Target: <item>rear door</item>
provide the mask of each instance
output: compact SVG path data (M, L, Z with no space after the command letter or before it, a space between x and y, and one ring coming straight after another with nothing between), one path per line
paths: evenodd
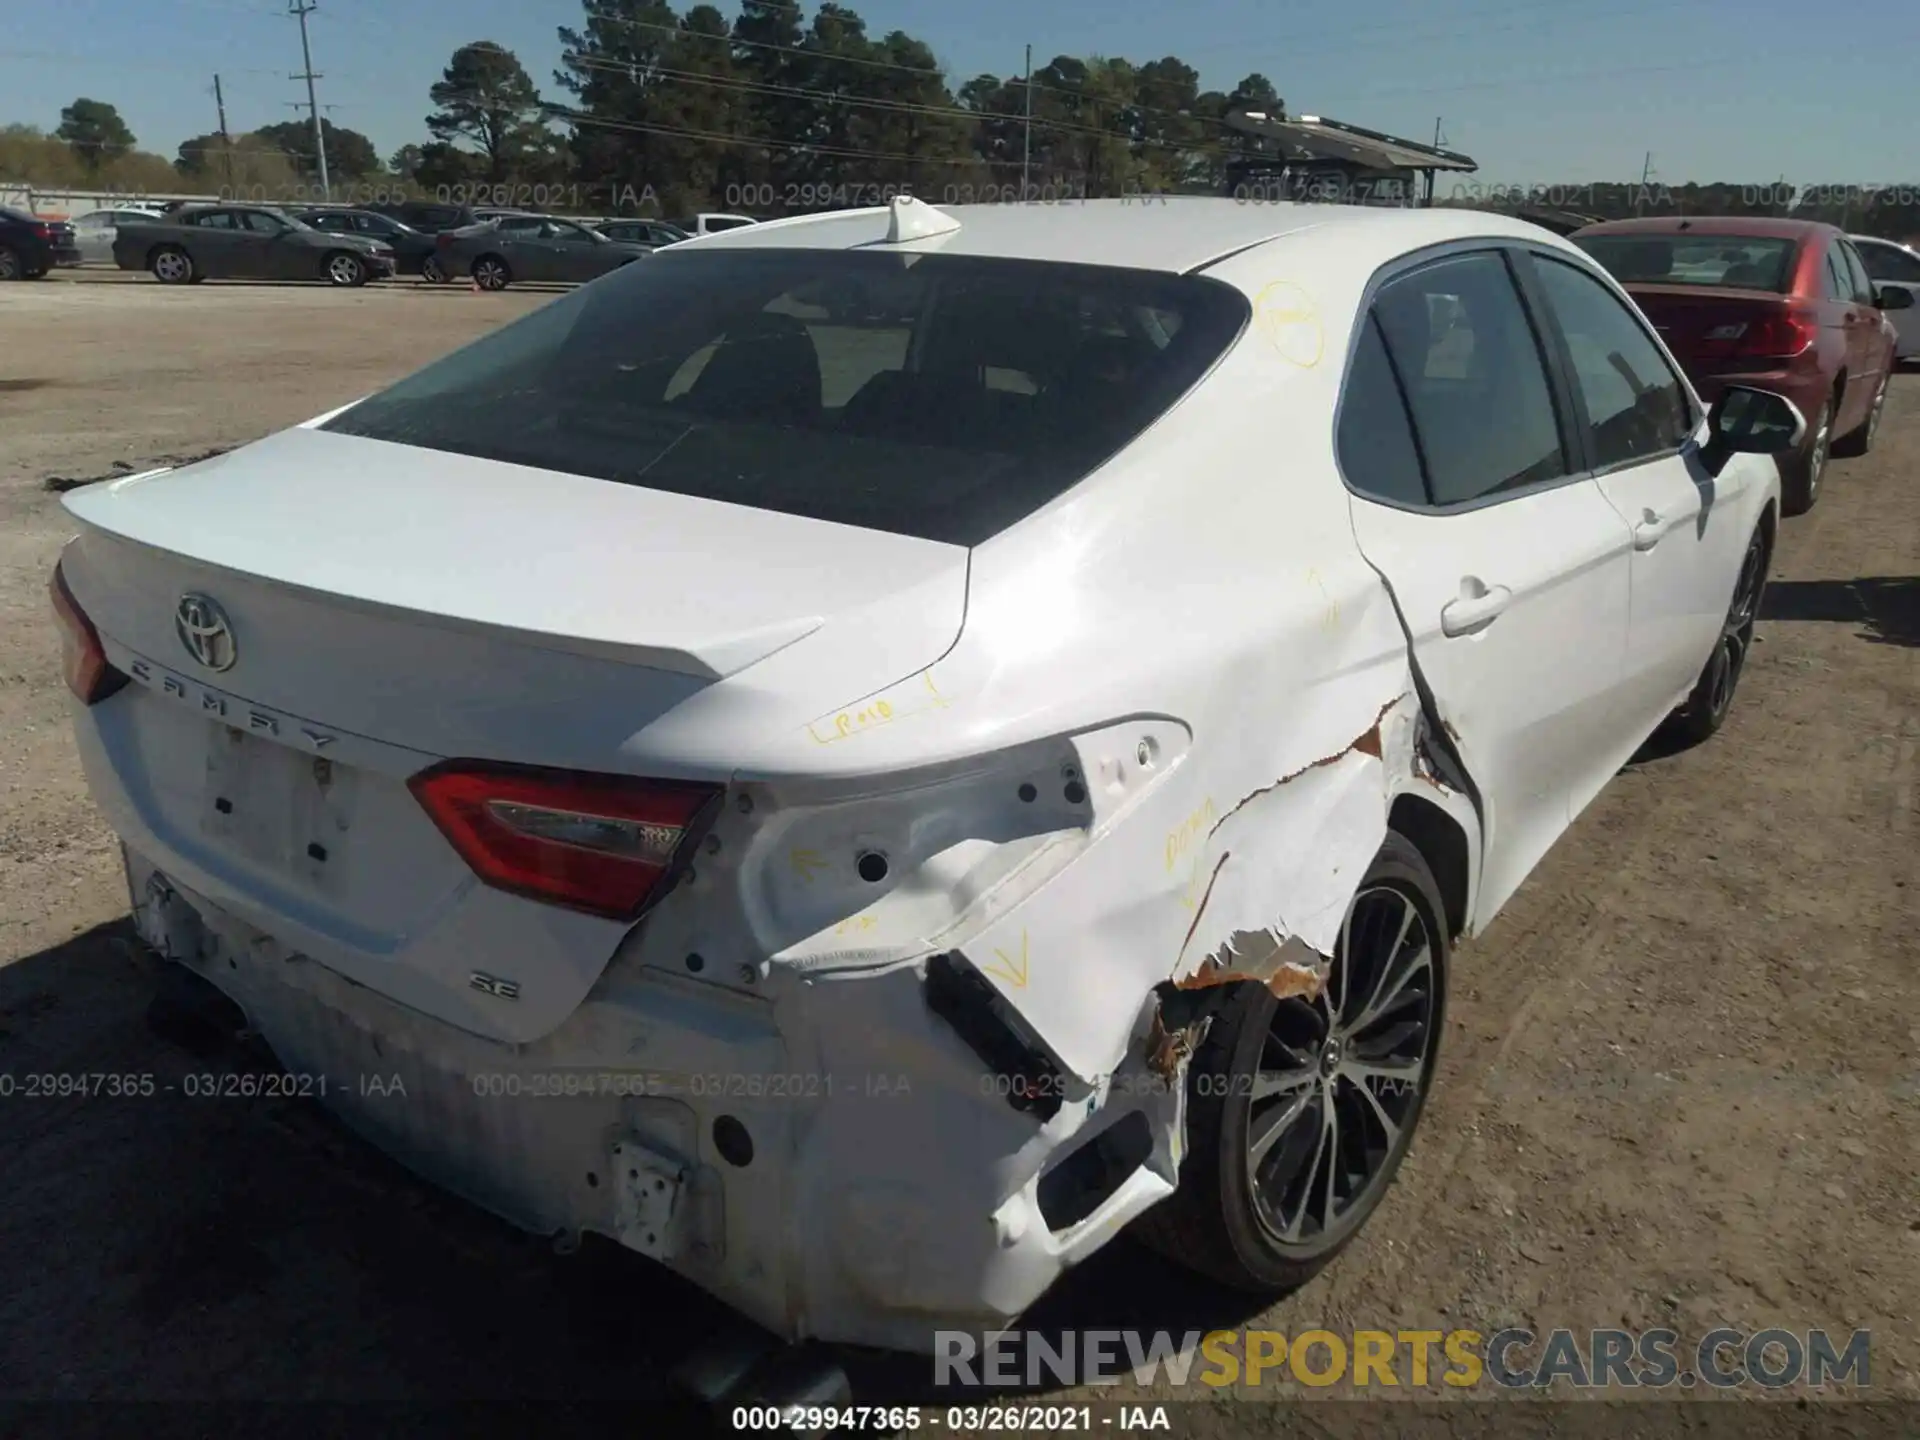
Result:
M1894 359L1895 342L1888 334L1888 317L1879 308L1873 283L1857 250L1850 240L1842 239L1838 243L1849 274L1860 322L1862 356L1859 369L1854 373L1862 383L1857 387L1861 410L1855 418L1857 423L1864 424Z
M1634 739L1649 734L1693 687L1720 634L1756 514L1750 467L1728 465L1717 478L1705 468L1698 451L1703 419L1691 391L1647 330L1641 317L1587 268L1557 254L1534 250L1529 257L1541 304L1565 357L1576 421L1596 483L1631 531L1629 630L1617 711L1621 735ZM1576 793L1576 809L1588 799Z
M1838 330L1843 340L1847 382L1838 412L1832 418L1833 435L1844 435L1856 426L1870 401L1873 384L1861 385L1862 371L1876 369L1873 353L1877 348L1878 312L1870 303L1862 305L1841 243L1837 237L1827 242L1821 279L1824 299L1823 326Z
M1920 307L1920 256L1900 246L1864 238L1854 241L1870 280L1881 290L1902 290L1914 297L1915 307ZM1920 354L1920 308L1911 308L1888 313L1897 333L1899 354L1904 357Z
M491 246L506 258L515 279L523 280L550 280L558 278L554 247L541 236L546 222L539 216L505 216L498 221Z
M1463 250L1387 275L1363 320L1338 420L1341 464L1351 490L1355 538L1394 594L1421 675L1481 794L1485 838L1476 922L1489 920L1628 751L1612 715L1622 679L1628 622L1630 535L1594 479L1583 475L1562 379L1553 373L1504 246Z

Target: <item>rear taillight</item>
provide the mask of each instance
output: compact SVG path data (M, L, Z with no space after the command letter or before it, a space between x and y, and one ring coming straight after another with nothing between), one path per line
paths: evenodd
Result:
M63 639L63 670L68 687L84 703L91 705L110 696L128 683L128 677L109 664L96 630L73 596L60 568L56 567L50 586L52 604L60 621Z
M482 881L496 888L615 919L635 919L660 892L721 794L721 786L453 760L414 775L409 787L446 837Z
M436 248L450 248L455 242L454 236L448 232L441 232L435 236Z
M52 240L55 235L55 226L45 223L37 223L32 227L35 233L41 240Z
M1811 313L1796 309L1779 309L1756 315L1744 321L1730 321L1710 327L1703 332L1696 349L1697 359L1767 358L1791 358L1802 353L1814 344L1817 337L1817 323Z

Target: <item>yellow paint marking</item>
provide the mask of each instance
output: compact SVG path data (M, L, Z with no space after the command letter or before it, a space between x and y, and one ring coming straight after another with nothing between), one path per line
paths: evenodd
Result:
M1256 298L1254 310L1256 323L1272 347L1283 359L1300 368L1312 368L1318 365L1324 350L1324 331L1315 300L1304 288L1291 281L1274 281L1264 287Z
M929 671L922 674L922 687L906 687L906 695L896 695L894 699L877 698L863 705L808 724L808 733L817 744L828 745L869 732L897 721L949 707L952 702L940 693Z
M1029 970L1027 931L1022 930L1019 959L1017 963L1003 951L996 948L994 953L999 963L982 966L984 972L995 976L1016 988L1027 989Z
M1308 571L1307 580L1317 588L1326 602L1326 608L1323 614L1321 624L1323 630L1332 631L1338 627L1340 613L1338 604L1326 587L1317 569Z
M1197 841L1208 833L1218 813L1214 800L1210 797L1165 837L1165 862L1168 873L1175 873L1178 863Z
M840 922L836 927L834 934L843 935L851 932L868 930L874 927L876 920L872 915L859 915Z
M813 850L797 848L791 851L790 858L792 867L802 880L811 884L815 873L830 868L830 862Z

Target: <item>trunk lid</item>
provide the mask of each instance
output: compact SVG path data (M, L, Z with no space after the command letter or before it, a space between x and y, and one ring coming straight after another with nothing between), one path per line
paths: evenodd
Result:
M1625 288L1649 319L1675 356L1685 362L1726 360L1742 353L1735 337L1715 338L1735 325L1748 325L1750 335L1760 323L1781 318L1797 310L1792 298L1769 290L1695 287L1667 285L1626 284Z
M175 472L108 483L69 493L66 507L85 527L68 577L97 627L135 653L263 705L432 755L463 754L572 767L610 766L618 744L686 697L889 597L887 644L873 646L867 669L834 644L837 696L821 708L883 688L937 658L956 638L964 615L967 551L960 547L751 508L301 427ZM226 670L208 670L185 649L175 613L184 593L206 594L229 620L237 654Z
M65 498L82 527L61 568L115 664L136 682L81 715L81 747L94 793L131 846L178 881L302 954L410 1006L483 1035L524 1042L557 1027L585 996L628 926L481 885L407 789L408 777L442 759L477 759L666 778L727 779L647 745L646 727L694 695L739 676L741 711L797 728L827 709L892 684L937 659L957 637L965 607L968 552L962 547L301 427L183 470L89 486ZM761 659L813 644L808 694L744 678ZM479 986L476 970L511 984L511 999Z

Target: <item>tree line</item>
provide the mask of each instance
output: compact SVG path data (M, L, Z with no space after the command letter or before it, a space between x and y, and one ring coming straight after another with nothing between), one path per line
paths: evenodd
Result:
M927 43L899 29L875 36L857 11L829 0L811 11L788 0L743 0L731 20L711 3L679 11L662 0L584 0L580 22L559 28L561 63L545 93L511 50L485 39L461 45L430 89L422 136L383 159L369 136L323 119L328 174L341 199L380 195L551 197L550 208L602 214L679 213L716 207L768 215L861 202L905 188L934 202L1034 194L1046 197L1222 193L1234 165L1255 153L1257 143L1224 123L1235 110L1284 116L1286 105L1267 76L1250 73L1230 90L1202 89L1197 69L1172 55L1139 63L1120 58L1056 56L1027 74L948 77ZM0 178L136 189L222 190L261 199L314 197L319 168L309 121L292 119L233 136L197 134L181 144L170 164L142 151L112 105L85 98L66 108L52 136L16 124L0 131ZM1565 185L1502 193L1440 177L1438 200L1513 210L1541 206L1604 218L1636 213L1794 213L1897 236L1920 230L1915 190L1869 196L1834 187Z

